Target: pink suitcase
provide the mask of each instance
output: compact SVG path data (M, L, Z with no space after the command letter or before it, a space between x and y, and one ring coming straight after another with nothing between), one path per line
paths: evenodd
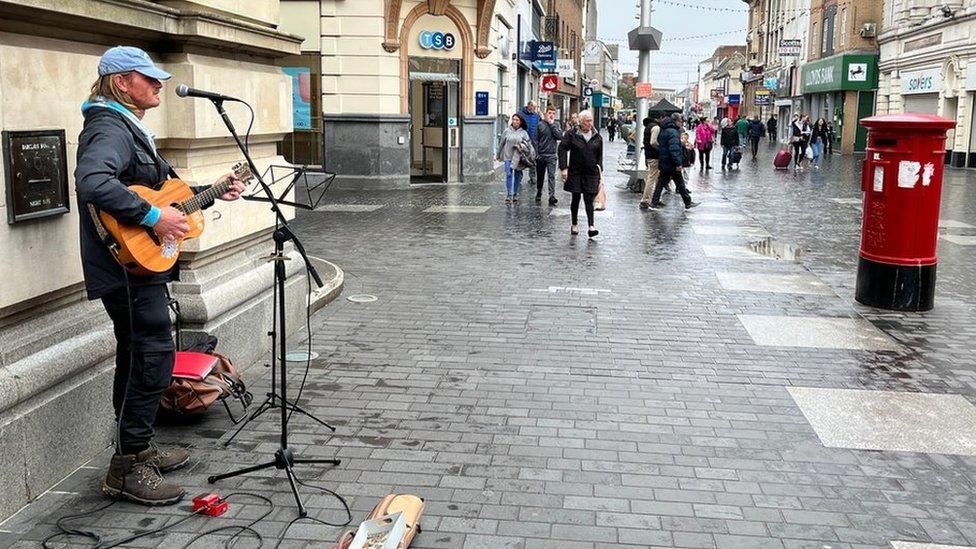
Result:
M792 161L792 154L788 149L784 148L777 152L774 159L773 164L776 169L787 169Z

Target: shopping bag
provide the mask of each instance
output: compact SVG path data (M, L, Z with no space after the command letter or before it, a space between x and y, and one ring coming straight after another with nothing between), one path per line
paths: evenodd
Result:
M813 159L813 152L812 147L808 146L807 146L805 151L805 155L807 159Z
M604 184L601 180L598 192L593 202L594 210L598 211L602 211L606 209L606 202L607 202Z

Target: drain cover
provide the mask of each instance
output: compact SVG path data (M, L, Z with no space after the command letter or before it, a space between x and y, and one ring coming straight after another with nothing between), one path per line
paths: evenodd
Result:
M290 352L285 355L286 362L306 362L314 359L318 357L318 353L314 352L309 353L305 351L293 351L295 352Z
M355 294L347 297L348 301L356 303L367 303L376 301L377 297L373 295L367 294Z

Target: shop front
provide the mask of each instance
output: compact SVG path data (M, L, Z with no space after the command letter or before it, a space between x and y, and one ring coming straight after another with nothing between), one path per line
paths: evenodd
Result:
M866 132L857 122L863 118L873 115L878 79L877 54L847 53L809 62L801 67L801 88L812 121L822 117L833 124L835 137L834 148L845 154L864 151L866 143Z
M382 12L386 24L360 39L350 39L338 30L360 24L364 8L360 2L337 2L333 11L323 17L322 83L325 168L337 174L335 188L386 188L405 187L412 183L455 183L487 180L494 177L495 126L507 87L499 83L516 68L490 45L493 6L470 0L447 0L439 2L390 2Z
M972 168L976 167L976 58L968 60L965 76L965 92L967 100L968 111L969 138L967 144L967 156L964 166Z

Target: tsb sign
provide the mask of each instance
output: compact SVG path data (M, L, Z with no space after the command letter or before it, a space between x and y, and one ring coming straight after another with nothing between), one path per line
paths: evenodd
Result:
M419 35L419 41L422 48L426 49L451 50L455 47L456 39L454 35L450 33L435 32L427 31L422 31Z

